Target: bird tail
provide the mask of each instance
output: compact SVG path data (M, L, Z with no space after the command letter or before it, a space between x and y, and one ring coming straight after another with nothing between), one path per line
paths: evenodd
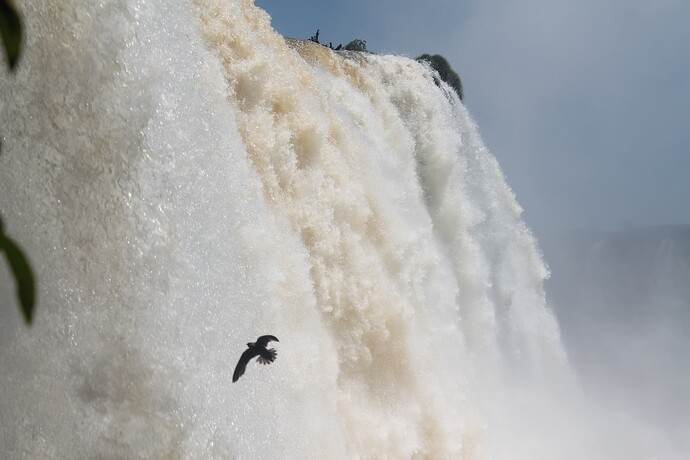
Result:
M259 356L257 360L259 363L264 364L269 364L275 361L276 357L277 357L277 353L275 349L269 349L268 352L270 356L269 357Z

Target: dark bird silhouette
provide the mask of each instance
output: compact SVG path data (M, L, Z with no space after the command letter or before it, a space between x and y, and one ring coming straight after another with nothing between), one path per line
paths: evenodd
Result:
M275 336L269 335L259 336L256 342L247 343L248 349L243 352L235 368L233 375L233 383L237 381L244 373L247 365L251 359L258 356L257 361L262 364L269 364L276 360L277 354L276 349L267 349L266 347L270 341L280 342Z

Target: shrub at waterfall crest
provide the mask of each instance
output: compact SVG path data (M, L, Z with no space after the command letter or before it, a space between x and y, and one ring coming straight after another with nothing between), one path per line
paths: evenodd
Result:
M345 50L354 51L361 51L359 52L367 51L366 45L366 41L364 40L359 39L355 39L350 42L344 47Z
M431 67L438 72L440 78L456 91L460 100L463 100L463 87L459 76L451 67L447 60L442 56L437 54L435 55L424 54L416 58L417 61L427 61Z

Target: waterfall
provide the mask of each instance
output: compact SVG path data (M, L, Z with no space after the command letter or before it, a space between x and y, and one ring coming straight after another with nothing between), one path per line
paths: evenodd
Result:
M551 439L546 404L534 404L555 382L570 379L557 325L544 299L543 280L549 274L495 158L487 151L466 108L448 87L436 85L431 68L403 57L332 51L314 43L284 38L271 28L269 16L249 0L197 0L193 3L133 0L53 2L22 1L27 41L17 74L1 76L0 210L8 232L25 248L38 277L36 323L28 329L20 324L10 276L0 267L1 320L0 334L0 444L8 458L427 458L434 459L537 458ZM251 363L240 381L231 384L232 370L246 344L264 333L279 337L277 361L268 367Z

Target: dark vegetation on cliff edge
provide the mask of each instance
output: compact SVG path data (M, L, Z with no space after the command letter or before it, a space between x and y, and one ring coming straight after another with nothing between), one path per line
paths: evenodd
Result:
M429 54L424 54L416 58L417 61L423 61L429 64L438 74L441 80L448 84L457 94L460 100L463 100L463 89L461 80L458 74L452 68L445 57L438 54L431 55ZM325 46L335 51L346 50L350 51L367 52L366 41L361 39L355 39L348 43L345 47L341 44L334 47L332 42L322 44L319 39L320 29L317 29L316 33L308 39L310 41Z
M463 89L461 80L457 73L453 70L447 60L442 56L437 54L435 55L424 54L416 58L417 61L423 61L428 62L431 67L438 72L440 78L456 91L460 100L463 100Z

